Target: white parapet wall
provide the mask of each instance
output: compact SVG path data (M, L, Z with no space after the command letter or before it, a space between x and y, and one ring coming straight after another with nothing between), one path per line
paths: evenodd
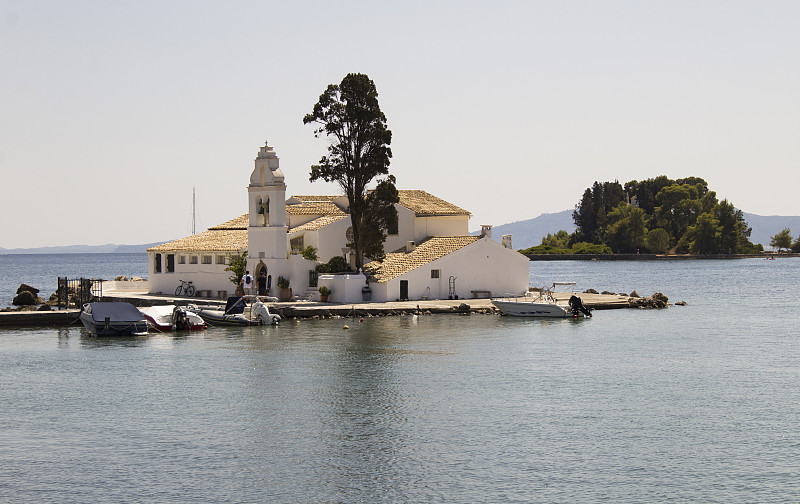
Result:
M366 276L360 273L352 273L350 274L324 274L319 276L318 281L318 285L327 287L332 291L328 301L339 303L361 303L365 302L363 289L367 287Z

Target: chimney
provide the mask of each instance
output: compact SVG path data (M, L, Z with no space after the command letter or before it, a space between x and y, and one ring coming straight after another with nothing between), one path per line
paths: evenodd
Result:
M481 228L481 238L486 237L489 239L492 239L492 235L491 228L492 230L492 225L482 225Z
M502 244L505 248L512 249L512 236L511 234L507 234L502 236Z
M406 252L409 253L415 250L416 246L415 242L413 241L408 241L406 244Z

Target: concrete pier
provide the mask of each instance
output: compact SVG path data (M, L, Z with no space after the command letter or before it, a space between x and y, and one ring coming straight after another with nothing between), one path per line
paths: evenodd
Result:
M436 300L402 301L379 303L341 304L304 301L269 303L270 311L280 314L284 318L387 316L409 314L417 312L436 314L490 314L499 313L489 299L459 299L457 300ZM79 324L80 309L49 311L0 312L0 327L49 327ZM157 295L152 295L142 291L121 290L117 291L104 290L101 301L126 302L138 307L171 304L183 306L190 304L204 307L211 306L225 306L223 301L205 298L193 298ZM579 293L584 305L594 310L604 310L630 307L628 296L620 295ZM553 293L558 301L566 302L573 293Z

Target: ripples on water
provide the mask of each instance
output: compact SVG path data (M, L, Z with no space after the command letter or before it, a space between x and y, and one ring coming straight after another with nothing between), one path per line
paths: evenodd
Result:
M539 321L480 315L407 317L290 321L278 327L209 330L203 333L124 339L91 339L79 327L0 332L0 501L7 502L604 502L793 502L800 493L800 419L797 315L788 296L797 286L796 262L701 261L675 264L533 263L531 275L544 281L575 279L585 288L667 293L673 301L684 298L690 306L656 311L621 310L597 312L591 320Z

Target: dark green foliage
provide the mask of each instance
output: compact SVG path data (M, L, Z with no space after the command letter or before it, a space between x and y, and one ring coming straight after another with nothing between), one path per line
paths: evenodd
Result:
M582 240L610 246L615 253L630 253L642 251L665 253L671 249L678 253L691 252L697 254L748 253L758 249L749 240L751 229L744 220L743 213L726 200L719 202L715 192L709 190L707 182L699 176L673 180L663 175L652 179L627 182L621 194L618 182L595 183L585 191L573 214L576 230L570 241ZM607 205L615 201L613 208Z
M315 270L321 273L336 273L352 271L349 265L343 256L333 256L327 263L318 265Z
M521 250L519 252L525 255L530 254L536 254L540 255L547 254L556 254L560 255L573 254L611 254L612 250L607 245L579 242L568 248L556 248L549 245L542 245L531 247L527 249Z
M569 248L570 236L568 232L564 230L561 230L554 234L547 233L549 234L547 236L542 238L541 245L548 246L552 248L556 248L565 249Z
M790 228L784 228L782 231L771 237L770 245L778 248L778 253L783 249L788 249L791 247L792 243L791 231Z
M800 237L799 235L792 244L791 247L792 252L796 253L800 253Z
M582 242L578 242L573 245L571 249L571 253L576 254L611 254L612 250L607 245L603 244L598 244Z
M301 253L301 254L305 259L313 261L317 261L318 259L317 253L317 249L310 245L303 249Z
M573 219L576 225L575 241L587 241L598 243L602 241L605 228L608 223L607 216L618 204L625 201L625 195L623 187L617 181L600 183L596 181L591 188L586 189L582 198L573 213Z
M647 239L647 247L652 253L659 254L664 254L669 250L670 242L670 235L664 228L656 228L648 232Z
M394 206L399 200L393 175L388 175L388 168L392 154L390 148L392 135L386 124L386 116L381 112L378 102L378 94L374 83L367 75L350 73L337 85L331 84L319 98L312 111L303 118L304 124L314 123L318 126L314 131L315 137L325 136L331 139L327 156L323 156L318 165L311 166L310 181L321 179L330 182L337 182L348 198L357 267L362 267L365 257L379 259L383 257L383 243L386 237L386 230L396 226L397 216ZM368 186L375 178L384 175L389 176L378 180L377 189L369 191Z

